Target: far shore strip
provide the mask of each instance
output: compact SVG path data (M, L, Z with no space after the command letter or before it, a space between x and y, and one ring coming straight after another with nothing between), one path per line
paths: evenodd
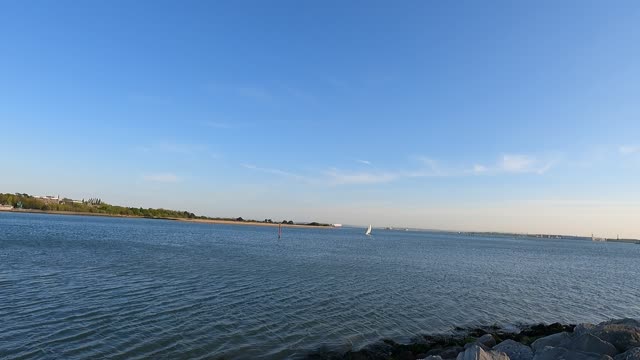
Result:
M236 225L265 226L275 227L279 226L293 228L336 228L331 226L316 225L296 224L268 223L249 221L217 220L219 219L199 219L177 218L154 218L139 216L94 213L82 212L60 211L46 211L34 209L3 209L1 211L6 212L33 213L63 215L86 216L114 217L119 218L153 219L158 219L179 221L188 222L213 224Z
M242 221L223 220L209 219L193 219L181 218L177 218L174 220L189 222L204 223L217 224L240 225L265 226L276 227L278 226L296 228L336 228L333 226L314 225L298 224L267 223L260 222Z

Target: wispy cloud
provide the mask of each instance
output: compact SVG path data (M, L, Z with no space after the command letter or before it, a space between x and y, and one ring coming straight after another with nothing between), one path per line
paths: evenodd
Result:
M473 167L473 172L479 174L484 173L488 171L488 168L485 166L477 164L476 163Z
M386 183L397 179L400 175L396 173L388 172L383 173L363 172L345 172L334 168L318 173L307 175L303 175L296 173L275 168L263 167L245 163L240 165L244 168L260 172L271 174L303 181L310 184L323 185L343 185L366 184Z
M410 158L417 161L418 165L412 169L401 169L373 171L359 171L341 170L336 168L332 168L322 174L326 177L323 181L325 184L336 185L377 184L394 182L402 179L451 176L457 175L452 171L443 169L437 161L431 158L424 156L415 156ZM371 166L371 162L364 160L356 160L357 162Z
M506 172L531 172L535 170L536 159L530 156L522 155L503 155L499 165L500 169Z
M421 163L425 165L427 172L423 172L424 176L441 176L446 175L446 171L442 170L438 162L435 160L431 158L423 156L416 157Z
M331 185L367 184L387 183L395 180L399 178L401 174L389 172L376 173L368 172L342 172L337 169L331 169L323 174L327 177L327 183Z
M175 183L180 181L181 180L176 174L170 173L156 173L154 174L146 174L142 176L143 180L151 182L171 183Z
M247 169L253 170L266 173L282 176L299 179L307 179L304 176L290 172L278 169L261 167L251 164L241 164L241 166Z
M623 145L618 148L619 153L623 154L624 155L628 155L633 154L640 153L640 145Z
M427 157L412 157L421 165L411 169L384 170L374 171L365 171L333 168L323 171L303 175L279 169L258 166L251 164L240 164L245 168L266 173L298 179L313 184L333 186L342 185L360 185L389 183L405 179L445 177L460 177L472 175L491 174L525 173L544 174L556 164L557 159L541 159L528 155L502 155L495 164L491 166L476 164L468 171L463 167L442 167L437 160ZM360 164L371 165L370 161L359 159L354 160Z
M546 159L541 159L535 156L519 154L504 154L498 160L495 165L491 166L480 164L474 164L470 172L476 174L487 174L510 173L516 174L519 173L533 173L541 175L548 171L558 162L557 158Z

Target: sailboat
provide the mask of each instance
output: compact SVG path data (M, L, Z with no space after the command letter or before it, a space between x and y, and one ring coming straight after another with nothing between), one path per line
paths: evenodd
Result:
M372 226L370 225L369 225L366 232L365 231L365 235L371 235Z

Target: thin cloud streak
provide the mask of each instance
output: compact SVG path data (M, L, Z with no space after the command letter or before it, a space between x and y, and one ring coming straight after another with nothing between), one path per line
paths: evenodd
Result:
M528 172L532 171L534 166L536 162L535 158L529 156L523 155L503 155L500 165L499 165L502 170L506 172Z
M488 170L489 169L485 166L477 164L476 163L473 167L473 172L478 174L487 172Z
M336 169L332 169L324 173L328 179L327 183L331 185L339 185L362 184L370 184L387 183L398 179L400 174L388 173L372 173L368 172L348 173L341 172Z
M624 155L629 155L633 154L640 153L640 145L623 145L618 148L619 152L620 153Z
M484 174L497 174L501 173L512 174L520 174L533 173L541 175L549 171L552 167L556 165L559 160L556 158L542 160L534 156L518 154L504 154L497 162L495 165L491 166L480 164L474 164L474 165L470 172L471 173L479 175Z
M253 170L261 172L293 178L302 180L307 179L305 176L300 175L290 172L278 169L272 168L267 168L261 167L251 164L241 164L241 166L247 169Z
M296 179L312 184L328 186L351 185L357 185L380 184L393 182L405 178L433 177L446 176L443 172L438 169L433 169L431 166L426 168L421 168L409 171L382 171L378 172L364 171L346 171L335 168L331 168L314 176L306 176L279 169L262 167L251 164L241 164L242 167L248 169Z
M242 167L253 170L296 179L309 183L328 186L386 184L404 179L419 178L450 177L462 177L471 175L492 174L536 174L541 175L547 172L557 163L557 159L542 161L533 156L521 155L503 155L494 166L487 166L476 163L471 170L455 169L443 169L437 161L428 157L414 157L422 166L409 170L356 171L333 168L306 176L279 169L262 167L251 164L241 164ZM370 161L357 159L356 162L371 166Z
M437 161L434 160L428 157L420 156L422 157L418 157L418 160L422 163L428 168L430 172L426 173L425 172L425 176L443 176L447 174L446 172L441 169Z

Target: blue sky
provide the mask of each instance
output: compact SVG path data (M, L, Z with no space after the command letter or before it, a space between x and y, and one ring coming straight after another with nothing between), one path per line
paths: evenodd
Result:
M633 1L428 2L334 1L197 1L46 1L29 3L13 1L3 3L0 13L0 121L3 137L1 191L102 198L108 202L136 206L187 209L206 215L303 220L467 230L492 230L640 236L640 27L640 3Z

